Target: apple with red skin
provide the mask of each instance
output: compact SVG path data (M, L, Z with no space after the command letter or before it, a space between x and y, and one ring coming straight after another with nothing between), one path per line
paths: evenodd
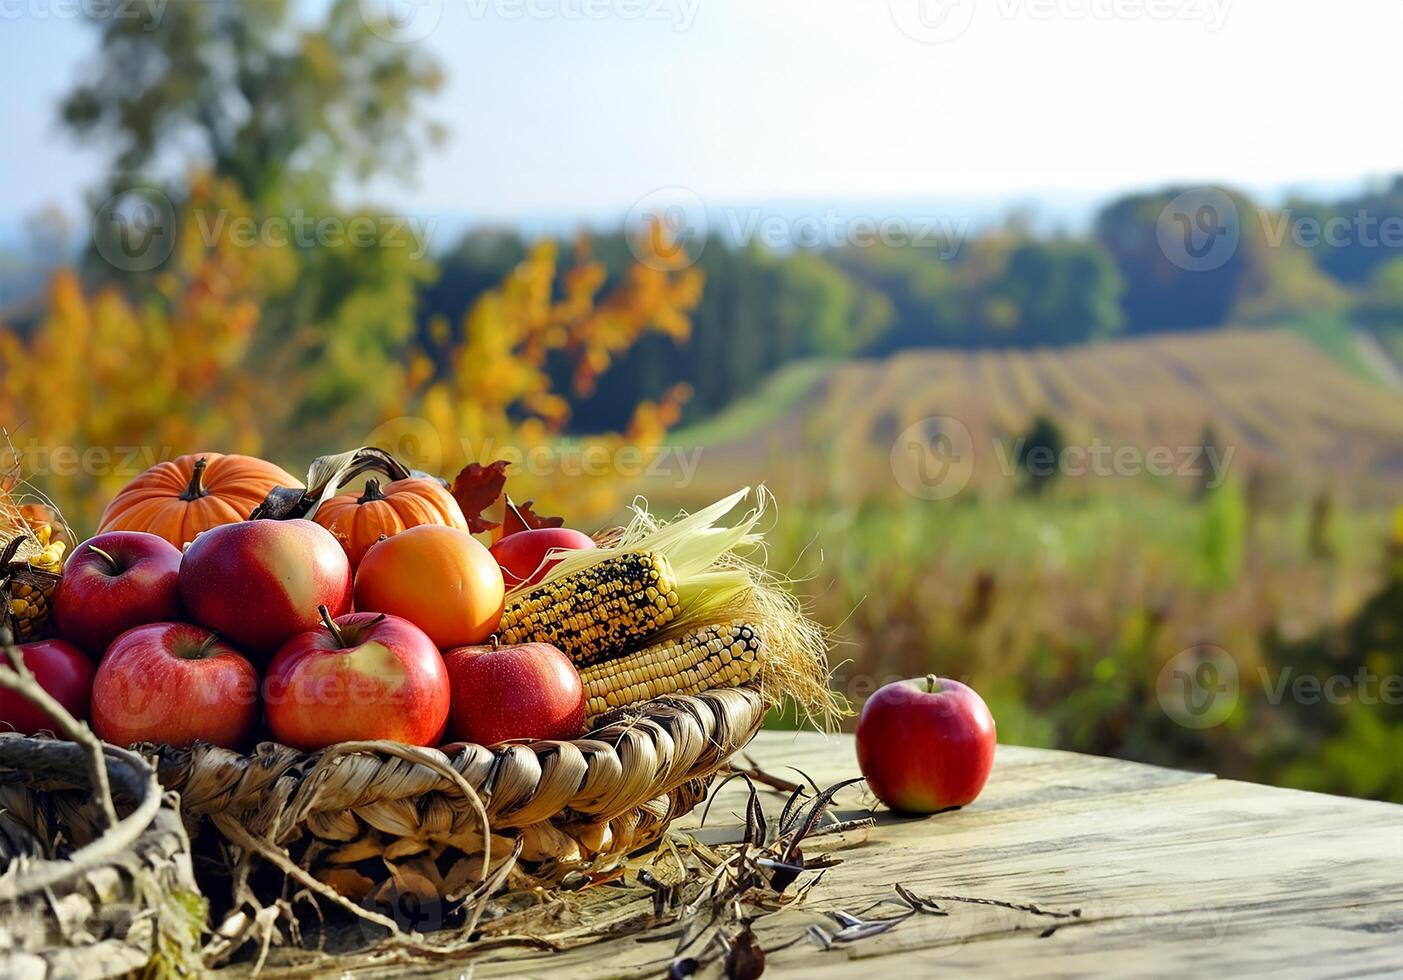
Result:
M859 766L874 794L892 810L909 813L931 813L968 804L979 795L992 768L996 743L995 722L985 702L974 690L957 681L929 676L884 685L864 704L855 733Z
M22 660L40 686L76 719L85 720L89 717L90 697L94 674L93 664L78 648L63 640L43 640L20 646ZM0 688L0 730L12 730L24 735L32 735L42 731L58 732L62 731L50 714L19 693Z
M182 599L193 621L214 631L261 664L293 636L318 627L318 608L324 604L335 617L352 609L352 573L344 550L329 531L310 520L261 520L227 524L203 532L186 548L180 567L179 582Z
M162 537L141 531L116 531L99 535L79 545L68 561L55 596L55 618L62 637L99 660L113 640L127 629L156 622L180 620L183 616L179 586L180 550Z
M501 566L505 584L508 590L522 583L533 585L542 580L552 567L560 561L563 555L554 556L547 560L548 553L595 548L594 541L582 532L566 528L543 528L521 531L505 536L491 546L490 551Z
M454 740L490 745L513 739L568 740L579 737L584 727L585 698L579 674L569 658L557 648L547 643L528 643L514 646L466 646L449 651L444 655L452 690L449 733Z
M249 741L260 715L257 673L249 660L210 631L187 623L158 623L137 627L122 634L112 643L97 670L93 686L92 713L94 731L104 740L124 747L142 741L186 747L199 740L237 751Z
M280 649L269 666L264 684L264 703L269 726L278 742L308 752L339 742L358 740L385 740L432 747L439 743L449 714L450 686L443 658L428 635L406 619L386 614L356 613L333 618L325 607L320 609L325 625L295 636Z

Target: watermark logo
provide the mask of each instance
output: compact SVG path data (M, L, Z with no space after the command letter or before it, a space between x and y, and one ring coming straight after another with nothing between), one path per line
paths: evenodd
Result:
M892 444L890 455L890 467L899 486L912 496L927 500L947 499L961 492L969 482L974 472L975 458L973 439L967 426L958 419L946 416L936 416L920 420L904 429Z
M442 467L444 456L442 439L436 427L426 419L420 417L402 416L382 422L366 436L363 445L384 450L406 464L410 469L430 473L439 473Z
M963 35L973 23L975 8L975 0L890 0L889 6L891 18L900 31L917 42L930 45L943 44L954 40Z
M424 39L436 29L442 17L443 9L443 0L357 0L362 20L370 31L385 40L395 43L413 43Z
M1237 662L1224 648L1204 644L1185 649L1164 665L1157 679L1156 690L1158 701L1165 714L1181 726L1192 729L1205 729L1218 726L1230 717L1239 700L1240 682Z
M646 267L662 271L671 271L686 267L698 261L704 249L709 231L708 217L704 201L695 191L683 186L670 186L653 191L639 199L629 210L625 219L625 235L634 258Z
M1156 224L1156 239L1162 254L1172 263L1185 271L1204 272L1221 268L1236 254L1241 238L1241 218L1237 206L1229 195L1214 187L1193 188L1178 195L1162 209Z
M157 188L137 187L117 194L107 200L97 211L93 219L92 234L96 250L113 268L128 272L148 272L161 266L173 252L178 231L175 210L169 198Z
M121 21L134 20L141 21L141 31L148 32L158 27L170 0L0 0L0 20L66 20Z

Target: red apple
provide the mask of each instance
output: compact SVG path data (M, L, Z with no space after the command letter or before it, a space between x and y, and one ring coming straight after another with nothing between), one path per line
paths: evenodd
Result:
M580 675L565 653L546 643L529 643L515 646L466 646L449 651L444 656L453 693L448 732L454 740L490 745L513 739L562 740L578 738L583 729L585 702Z
M566 528L544 528L516 532L506 536L495 543L490 550L500 565L506 587L510 589L522 583L531 584L538 583L563 556L560 552L595 548L594 540L581 532Z
M318 627L318 606L326 605L335 617L352 609L352 574L345 552L328 530L308 520L259 520L224 525L200 533L185 551L179 574L180 593L192 620L216 632L259 661L264 660L294 636Z
M85 721L89 716L90 693L93 683L94 669L90 660L76 647L61 640L44 640L20 646L23 662L34 675L38 684L75 718ZM49 715L20 694L0 688L0 730L13 730L27 736L43 731L57 732L56 721Z
M99 535L80 545L68 561L55 597L55 615L61 636L98 660L116 637L130 628L156 622L180 620L183 616L178 581L182 552L164 538L141 531L117 531Z
M450 686L442 655L427 634L407 620L385 614L355 613L333 619L323 606L324 625L291 638L271 661L264 684L264 700L268 723L277 741L308 752L342 741L377 739L427 746L438 745L449 713Z
M874 794L891 809L911 813L930 813L971 803L982 790L993 764L996 742L995 723L985 703L974 690L957 681L929 676L884 685L864 704L855 733L859 766Z
M185 623L157 623L131 629L113 641L98 668L93 687L92 710L94 731L104 740L124 746L143 741L186 747L199 740L236 750L248 742L259 717L258 676L250 662L208 629Z

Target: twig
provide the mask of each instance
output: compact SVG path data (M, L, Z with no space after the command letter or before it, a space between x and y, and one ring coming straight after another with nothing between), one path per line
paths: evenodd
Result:
M749 763L749 768L732 763L730 767L733 772L746 775L756 782L766 786L783 792L792 793L802 788L801 784L775 776L761 769L748 754L742 753L742 757Z
M1022 904L993 899L950 895L921 896L923 901L931 902L944 901L990 906L1025 912L1032 914L1057 918L1079 918L1081 914L1081 908L1066 912L1044 909L1034 904Z

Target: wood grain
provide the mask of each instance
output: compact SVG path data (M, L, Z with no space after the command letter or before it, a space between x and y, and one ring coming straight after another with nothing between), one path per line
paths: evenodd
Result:
M919 894L994 899L1080 915L1057 919L991 906L942 901L948 917L915 917L883 935L824 952L806 940L770 956L766 977L924 976L973 972L981 976L1371 976L1403 973L1403 807L1260 786L1126 762L1052 751L1001 746L991 782L975 805L924 819L902 819L879 809L879 826L839 853L842 858L801 908L767 917L756 930L763 945L774 947L800 934L810 922L832 926L826 910L857 911L903 884ZM628 938L545 956L514 953L474 964L473 977L603 978L662 975L669 944ZM791 765L825 785L857 773L850 737L762 732L748 753L768 772L789 778ZM716 798L701 839L734 838L740 789L729 787ZM871 800L854 791L840 797L839 816L862 813ZM442 965L413 976L459 976L463 969ZM767 792L766 806L777 808L783 796ZM695 828L699 813L683 822Z

